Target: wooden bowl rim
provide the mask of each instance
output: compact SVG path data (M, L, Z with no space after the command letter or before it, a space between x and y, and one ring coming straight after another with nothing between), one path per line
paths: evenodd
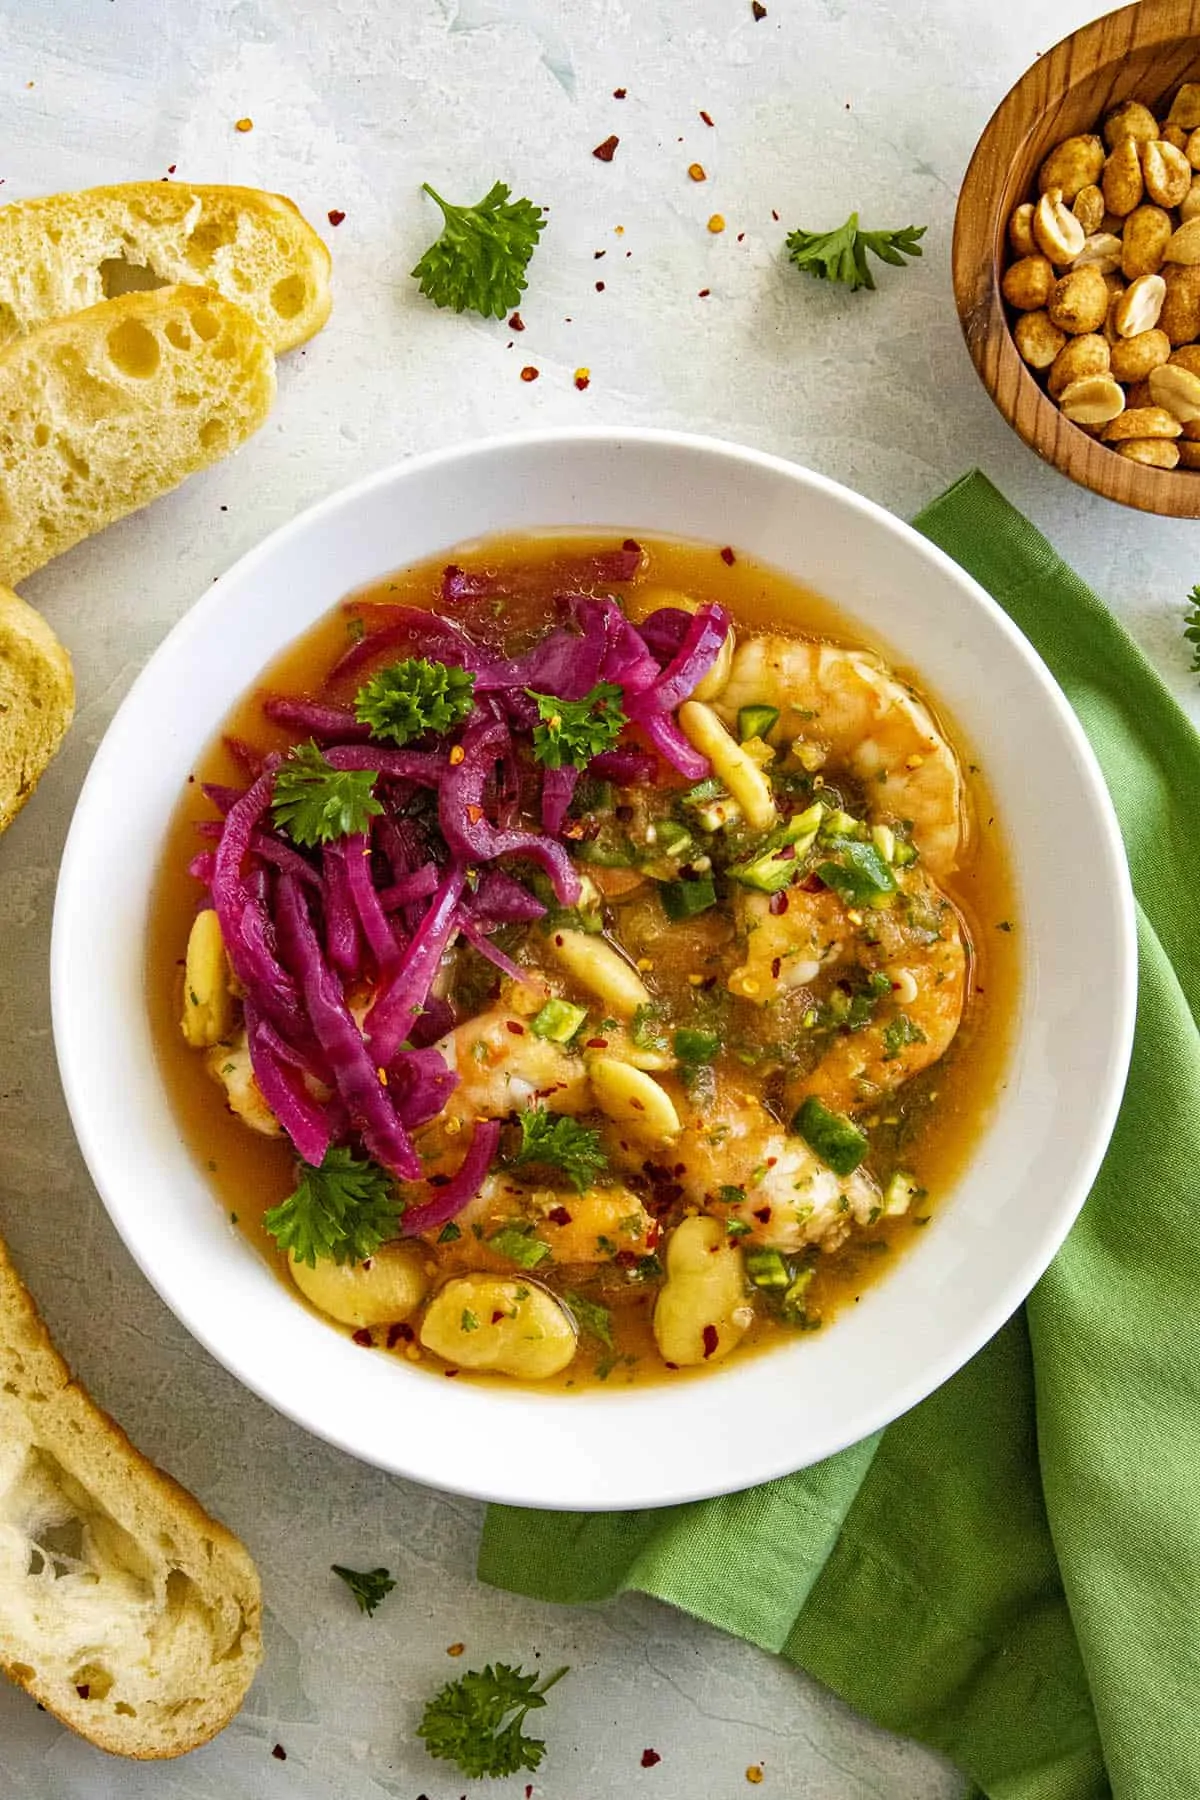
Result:
M1017 352L999 285L998 220L989 177L994 144L1014 118L1023 123L1029 110L1028 97L1048 63L1065 56L1074 72L1060 92L1069 93L1092 73L1115 60L1108 46L1114 30L1125 32L1124 52L1150 50L1200 36L1200 0L1136 0L1068 33L1026 69L998 104L978 140L959 189L952 243L952 279L961 328L975 369L1001 415L1035 453L1078 484L1116 502L1168 516L1200 518L1200 470L1162 470L1131 462L1067 422ZM987 269L986 295L980 287L980 268ZM1002 400L998 390L1003 383L1008 397Z

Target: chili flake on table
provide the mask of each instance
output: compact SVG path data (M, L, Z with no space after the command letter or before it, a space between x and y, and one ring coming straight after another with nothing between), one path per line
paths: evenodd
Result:
M523 382L529 383L535 381L539 378L540 371L535 367L531 365L527 365L520 370L520 377Z
M594 148L592 153L594 158L609 164L613 159L616 150L619 144L619 139L615 134L610 136Z
M331 226L336 227L342 223L346 215L344 211L339 209L330 209L327 214L328 221Z

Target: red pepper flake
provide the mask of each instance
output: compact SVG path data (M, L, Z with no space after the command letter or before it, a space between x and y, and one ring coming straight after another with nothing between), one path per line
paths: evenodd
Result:
M533 1784L530 1783L525 1785L525 1800L531 1800L534 1792Z
M457 1377L460 1371L455 1368L449 1368L442 1371L446 1378L453 1378Z
M168 165L168 175L174 175L177 168L176 164Z
M494 1325L502 1321L506 1315L502 1310L494 1310L490 1321Z
M703 122L710 128L714 126L714 122L707 110L701 109L699 115Z
M595 282L595 289L597 292L601 292L605 291L605 283L602 279Z
M287 1760L287 1752L281 1744L276 1743L271 1752L273 1758L282 1762Z
M707 288L698 291L698 297L702 298L706 298L710 296L711 290Z
M752 0L751 10L753 17L756 22L761 22L767 15L767 9L761 0Z
M619 138L615 135L611 135L594 149L592 153L595 158L605 163L611 163L619 143Z
M596 260L602 259L606 254L606 250L600 249L593 252L593 259Z
M738 232L736 241L739 243L743 243L745 236L745 232Z
M77 1684L76 1689L77 1695L82 1699L86 1700L90 1698L90 1684Z
M613 99L624 100L627 95L627 89L624 87L620 87L613 90Z
M727 545L722 547L719 553L722 560L728 566L733 566L736 560L736 556L734 551L731 546Z
M527 365L520 370L520 377L523 382L532 382L538 379L540 371L535 367L531 365Z
M335 209L330 209L327 214L329 224L333 227L339 226L344 220L346 215L343 210Z
M414 1341L414 1333L412 1327L403 1321L389 1325L386 1342L388 1349L394 1349L399 1342L410 1343Z
M580 367L574 372L574 385L578 391L584 391L590 386L590 370L585 367Z
M546 1215L549 1221L560 1226L568 1226L572 1221L572 1215L566 1207L560 1204L551 1209Z
M780 891L771 895L768 905L768 910L771 915L778 917L786 913L789 904L787 892Z
M760 1223L765 1224L770 1223L771 1213L771 1208L769 1205L756 1210L753 1215Z
M780 216L777 210L773 209L771 214L772 218L775 222L779 221Z
M643 1750L641 1758L641 1766L644 1768L651 1768L658 1764L662 1759L660 1753L650 1747Z
M717 1329L712 1323L704 1326L702 1334L703 1353L706 1360L714 1354L718 1346L719 1339Z
M240 133L244 134L253 130L253 122L251 118L244 117L237 120L235 124L235 129Z
M586 1047L594 1049L604 1049L608 1047L608 1040L601 1038L594 1038L586 1041ZM562 941L560 937L559 944Z
M696 161L689 165L687 173L692 181L698 183L705 181L707 179L706 172L701 164Z
M521 1036L525 1034L525 1027L520 1023L514 1020L507 1020L506 1027L510 1034L517 1036Z
M352 1341L361 1347L373 1347L373 1339L371 1331L366 1328L361 1328L353 1333Z
M465 1651L465 1642L457 1641L446 1648L446 1654L452 1658L456 1658L462 1655Z
M508 321L509 328L516 332L524 332L525 326L519 311L514 311Z
M477 824L483 819L483 808L479 804L473 803L469 803L466 808L466 813L469 823L473 824Z
M777 982L779 978L781 970L781 958L775 956L771 963L771 971L772 979Z

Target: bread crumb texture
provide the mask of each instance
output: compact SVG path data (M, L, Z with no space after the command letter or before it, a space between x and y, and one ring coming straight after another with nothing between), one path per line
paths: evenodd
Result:
M4 831L29 798L66 732L74 712L74 684L70 657L41 615L11 591L0 587L0 831Z
M249 312L206 289L172 286L107 300L12 340L0 356L0 577L13 585L76 542L147 503L244 442L266 419L275 393L274 359L269 343Z
M150 1464L72 1378L0 1245L0 1666L65 1723L108 1751L138 1758L171 1757L192 1749L222 1728L240 1707L261 1657L261 1601L257 1574L245 1548L173 1481Z
M277 355L305 341L321 328L330 314L330 255L322 240L288 198L248 187L149 182L110 186L18 202L0 208L0 345L45 323L138 288L177 284L209 287L250 311Z

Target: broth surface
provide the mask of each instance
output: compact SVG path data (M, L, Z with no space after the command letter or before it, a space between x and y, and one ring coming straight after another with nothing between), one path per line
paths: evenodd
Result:
M511 656L537 640L554 618L554 598L575 580L581 556L613 549L610 535L546 534L472 544L387 578L335 608L266 669L202 757L172 823L152 904L147 952L147 994L160 1066L185 1140L209 1175L218 1202L293 1290L286 1260L262 1226L263 1215L293 1189L295 1155L287 1139L258 1136L228 1110L224 1092L180 1034L184 949L203 892L186 868L202 843L196 825L215 816L200 783L245 784L245 775L227 740L237 738L260 752L289 749L301 735L272 723L261 711L264 691L348 703L355 689L328 688L326 678L376 607L399 603L439 610L446 562L496 578L509 592L454 606L453 617L489 646ZM1019 993L1019 929L1001 833L984 780L959 732L940 717L965 769L971 836L960 867L940 884L963 922L970 947L967 999L961 1024L947 1055L873 1108L868 1167L884 1186L897 1167L914 1174L922 1191L906 1213L856 1229L840 1248L814 1257L801 1329L824 1329L908 1249L968 1161L1002 1082ZM728 994L712 971L728 965L726 921L712 912L667 929L652 882L621 896L606 895L622 943L642 963L671 1024L716 1031L721 1047L713 1065L716 1082L763 1094L778 1110L779 1081L797 1053L786 1044L765 1055L768 1010ZM713 546L643 538L643 565L634 581L600 584L595 591L617 595L636 622L646 590L668 590L727 607L738 633L774 632L887 653L814 593L739 554L730 562ZM549 1272L548 1284L608 1309L610 1344L583 1331L575 1360L540 1389L682 1379L696 1371L670 1369L656 1351L650 1323L658 1282L632 1280L628 1258L603 1267ZM439 1281L464 1269L490 1269L520 1278L520 1272L468 1232L430 1253ZM487 1382L503 1378L453 1369L416 1341L415 1324L373 1328L370 1343L433 1370ZM499 977L474 951L464 954L455 977L456 999L487 1001ZM759 1311L733 1359L793 1337L798 1327ZM706 1096L688 1096L676 1071L661 1076L684 1118L703 1116ZM663 1171L633 1186L658 1207L671 1178ZM558 985L565 998L598 1006L568 980ZM919 676L892 661L891 666L920 690ZM604 863L580 864L610 883ZM862 799L843 784L847 806Z

